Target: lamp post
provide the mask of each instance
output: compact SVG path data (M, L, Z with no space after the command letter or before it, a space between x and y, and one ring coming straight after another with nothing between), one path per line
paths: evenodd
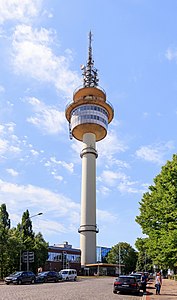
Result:
M121 258L120 251L120 244L119 247L119 277L121 273L121 266L120 262Z
M67 252L65 251L63 251L63 269L65 269L66 263L66 258Z
M24 225L20 224L20 256L19 269L21 272L22 258L22 248L21 250L22 242L22 232L23 226ZM24 224L25 226L26 222L32 218L43 214L41 211L40 213L30 216L25 220L25 224Z
M145 272L147 271L146 268L147 259L146 250L145 253L145 268L144 266Z

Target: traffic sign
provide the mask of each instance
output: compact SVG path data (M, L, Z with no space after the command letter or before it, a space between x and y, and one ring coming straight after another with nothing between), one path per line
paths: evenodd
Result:
M34 261L34 252L25 251L24 253L23 251L22 258L24 263L30 262L29 263L35 262Z

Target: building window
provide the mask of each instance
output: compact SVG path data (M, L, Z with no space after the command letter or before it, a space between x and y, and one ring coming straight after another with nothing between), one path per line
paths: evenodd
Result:
M61 263L62 259L62 254L61 253L49 252L48 253L48 257L47 261L60 261Z

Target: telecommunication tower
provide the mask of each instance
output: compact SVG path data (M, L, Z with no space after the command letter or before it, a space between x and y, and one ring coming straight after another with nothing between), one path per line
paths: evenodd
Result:
M81 219L79 231L80 235L81 261L81 266L83 267L88 264L96 263L96 235L98 232L98 228L96 222L96 159L98 155L96 148L96 143L104 138L107 134L108 123L112 121L114 114L114 110L111 104L106 101L106 93L102 88L98 86L99 79L98 78L98 71L94 66L94 61L92 57L92 34L90 31L89 36L89 41L88 58L86 66L82 65L81 68L83 72L83 86L78 88L73 95L73 101L66 107L65 114L69 123L70 137L73 137L84 143L80 155L82 159L82 171L81 194Z

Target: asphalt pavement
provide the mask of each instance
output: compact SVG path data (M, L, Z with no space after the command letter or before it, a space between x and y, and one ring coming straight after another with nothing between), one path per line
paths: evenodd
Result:
M177 281L168 279L163 279L162 281L162 285L160 293L160 295L156 295L155 283L154 281L150 281L147 287L147 295L145 295L143 296L143 300L176 300L177 298Z

